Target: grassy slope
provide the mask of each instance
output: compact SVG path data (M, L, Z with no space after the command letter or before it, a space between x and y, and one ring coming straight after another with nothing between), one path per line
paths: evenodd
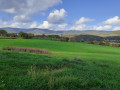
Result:
M56 89L63 90L74 90L79 89L86 90L90 89L95 90L119 90L120 88L120 82L119 84L120 78L120 69L119 71L120 65L120 48L110 47L101 46L97 45L91 45L83 43L60 42L44 40L21 40L17 39L13 40L7 40L1 39L0 42L0 49L7 46L15 46L26 47L39 48L43 48L48 49L54 53L52 54L58 57L47 56L34 54L25 53L21 53L4 51L0 51L0 88L3 87L2 89L9 90L7 89L14 90L37 90L41 89L48 90L58 90ZM69 60L69 58L75 57L76 56L81 58L79 59L75 58L77 59ZM63 57L67 57L68 59L63 59Z
M50 41L46 40L20 40L22 39L9 40L5 39L7 40L2 39L4 40L0 40L1 44L0 43L0 48L7 46L12 46L27 47L38 48L42 48L47 49L53 52L54 55L59 55L65 57L65 56L68 57L77 57L75 56L82 58L82 59L97 60L106 60L111 61L120 62L120 48L112 47L103 46L97 45L92 45L83 43L79 43L65 42Z
M2 87L2 90L80 90L119 90L120 88L120 82L119 84L120 78L120 72L119 68L120 68L119 64L112 64L108 62L94 61L88 61L77 59L72 60L64 59L48 56L38 55L34 54L22 53L8 52L4 51L6 52L0 52L0 90Z

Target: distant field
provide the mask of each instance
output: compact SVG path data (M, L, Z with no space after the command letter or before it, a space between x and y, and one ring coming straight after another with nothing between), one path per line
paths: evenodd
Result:
M0 89L5 90L41 90L39 89L46 90L120 90L120 59L120 48L116 47L93 45L85 43L62 42L56 41L42 40L28 39L30 40L20 39L0 39ZM52 52L52 55L43 55L31 53L19 52L7 51L3 51L2 48L8 46L27 47L32 48L36 48L47 49Z
M50 50L53 54L54 55L56 55L64 57L78 57L83 59L94 60L102 60L115 61L120 62L120 48L114 47L104 46L96 45L92 45L84 43L80 43L66 42L53 41L45 40L37 40L33 39L35 40L29 39L30 40L20 39L14 39L16 40L11 39L7 40L9 39L4 40L6 39L1 39L0 42L1 42L0 47L1 50L3 47L10 46L27 47L36 48L46 49Z
M0 36L0 39L16 39L16 37L8 37Z

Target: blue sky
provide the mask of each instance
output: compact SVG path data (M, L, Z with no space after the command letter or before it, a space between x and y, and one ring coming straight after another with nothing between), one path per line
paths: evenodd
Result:
M8 1L10 0L0 0L0 27L6 27L25 28L39 28L55 30L120 30L120 11L119 13L120 5L120 0L11 0L11 2Z

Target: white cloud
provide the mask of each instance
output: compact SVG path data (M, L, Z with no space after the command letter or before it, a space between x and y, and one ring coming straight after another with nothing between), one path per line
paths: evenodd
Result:
M62 2L62 0L0 0L0 10L3 11L10 13L23 14L28 14L26 15L31 14L41 11L46 10L46 9Z
M29 28L37 27L37 23L39 22L35 22L31 23L33 21L31 17L30 18L31 14L37 14L35 13L43 14L42 10L43 11L46 10L50 7L54 6L60 3L62 3L62 0L0 0L0 12L2 11L12 14L17 16L12 17L13 19L13 20L3 21L1 18L0 23L0 27L22 27L26 28L31 27ZM45 28L53 26L53 25L48 23L46 20L42 25L38 26L40 27L43 28L41 27Z
M28 27L31 28L36 28L37 27L37 23L35 22L34 22Z
M61 24L63 25L58 25L56 29L57 30L65 30L67 26L67 24Z
M102 26L88 26L84 24L82 24L80 25L74 26L69 29L70 30L112 30L113 29L112 26L108 25Z
M13 8L9 8L11 9L6 9L3 11L10 13L16 13L15 9Z
M94 25L93 30L112 30L112 26L108 25L104 25L106 26L95 26Z
M24 27L26 24L27 23L22 23L17 22L10 24L9 27L18 28Z
M90 22L95 20L93 19L88 18L82 17L77 21L75 23L69 30L89 30L93 28L90 26L86 26L85 23Z
M64 22L66 14L67 14L65 10L63 9L59 10L55 10L49 14L48 18L48 22L54 24L60 24Z
M104 24L111 25L120 25L120 20L119 16L115 16L115 17L109 19L103 22Z
M82 17L77 21L74 23L77 25L84 24L88 22L93 21L93 19L85 18L86 17Z
M69 30L85 30L87 28L85 24L81 24L83 25L79 25L71 27Z
M50 28L54 27L54 25L49 23L48 21L44 21L43 24L39 25L38 28L48 29L52 29Z
M62 24L58 25L49 23L48 21L44 21L42 25L41 23L38 27L39 28L45 29L56 30L66 30L67 24Z
M65 30L65 29L67 25L68 24L60 24L64 22L64 19L66 15L66 11L63 9L60 10L56 10L50 13L48 17L48 21L43 21L43 24L41 24L37 27L40 28L53 30ZM58 25L57 26L57 24L58 24Z
M113 30L115 31L120 30L120 26L118 27L114 27Z
M9 24L8 23L7 21L0 20L0 27L5 27Z
M19 15L21 16L15 16L13 21L16 22L27 23L32 22L32 19L30 17L23 15Z

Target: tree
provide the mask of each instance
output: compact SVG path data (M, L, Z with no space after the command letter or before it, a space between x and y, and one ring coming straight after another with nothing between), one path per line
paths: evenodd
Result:
M0 30L0 36L6 36L7 34L8 33L4 30Z
M24 39L27 39L28 38L28 34L23 32L20 32L19 34L19 38L20 37Z
M108 46L110 45L109 41L105 41L105 45Z

